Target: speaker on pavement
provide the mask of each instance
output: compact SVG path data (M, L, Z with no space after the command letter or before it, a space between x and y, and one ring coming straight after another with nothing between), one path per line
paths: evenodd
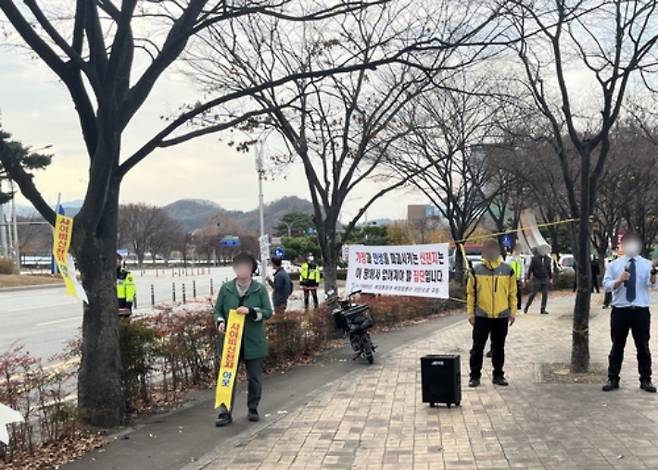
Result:
M421 357L422 402L429 403L432 407L439 403L443 403L450 407L452 403L459 407L461 399L461 382L460 359L460 355L441 355L434 354Z

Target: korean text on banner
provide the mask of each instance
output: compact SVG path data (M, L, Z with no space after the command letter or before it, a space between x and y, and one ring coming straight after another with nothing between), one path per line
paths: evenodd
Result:
M448 243L399 246L375 246L351 245L349 251L348 271L346 288L348 292L361 291L367 293L391 295L444 298L449 298L449 264Z
M75 264L73 258L69 252L72 236L74 222L72 218L57 214L54 230L53 247L53 254L55 261L64 281L67 293L88 303L88 299L82 286L76 276Z
M227 409L231 410L233 389L235 385L235 379L237 371L245 320L245 316L237 313L235 310L230 310L226 327L220 366L217 382L215 400L215 408L219 407L223 404Z

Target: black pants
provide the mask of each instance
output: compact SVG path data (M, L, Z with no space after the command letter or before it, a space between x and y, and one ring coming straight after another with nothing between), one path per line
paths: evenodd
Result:
M604 306L607 307L611 304L612 300L612 292L608 291L606 291L604 295Z
M549 279L539 279L533 278L532 283L532 289L527 301L525 309L529 309L535 297L540 290L542 294L541 307L541 312L546 311L548 297Z
M613 307L611 314L611 331L612 347L609 356L609 362L608 375L610 379L619 380L619 376L624 356L624 350L629 330L630 329L636 346L637 352L638 369L641 381L650 380L652 375L651 364L651 356L649 344L650 334L650 313L649 308L621 308Z
M600 291L599 280L597 276L592 276L592 292L600 293Z
M263 362L263 358L248 360L243 360L241 356L240 361L245 363L248 382L247 405L248 409L256 410L261 400L262 388ZM231 409L233 409L235 405L235 401L237 386L237 382L233 387L231 403Z
M314 307L316 310L319 306L317 291L317 288L304 288L304 305L305 309L309 309L309 295L312 294Z
M480 379L485 345L490 334L491 337L491 344L493 371L493 378L504 377L503 365L504 367L504 346L508 328L508 318L494 318L476 317L473 329L473 345L470 354L470 377L473 379Z
M517 287L517 310L521 310L522 306L522 285L521 280L516 279L518 280L516 281Z

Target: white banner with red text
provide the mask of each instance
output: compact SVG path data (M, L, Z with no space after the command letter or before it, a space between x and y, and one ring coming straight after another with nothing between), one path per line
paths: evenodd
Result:
M447 299L449 295L449 243L434 244L383 246L349 245L348 268L346 288L347 293L358 291L375 294L426 297Z

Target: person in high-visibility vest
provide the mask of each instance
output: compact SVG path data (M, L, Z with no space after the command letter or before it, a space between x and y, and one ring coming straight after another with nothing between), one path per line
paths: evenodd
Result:
M521 311L522 305L522 288L523 280L525 272L525 260L522 254L522 248L520 244L516 244L513 250L512 255L508 258L507 262L512 268L514 272L516 280L517 288L517 309Z
M130 271L126 270L123 264L123 259L121 255L117 253L117 282L116 286L119 311L119 316L123 317L127 317L131 315L136 293L136 287L134 281L133 275Z
M317 291L320 280L320 270L316 263L312 254L309 254L307 261L302 264L299 271L300 279L300 284L304 293L304 305L305 309L309 309L309 295L313 296L314 309L319 307Z

